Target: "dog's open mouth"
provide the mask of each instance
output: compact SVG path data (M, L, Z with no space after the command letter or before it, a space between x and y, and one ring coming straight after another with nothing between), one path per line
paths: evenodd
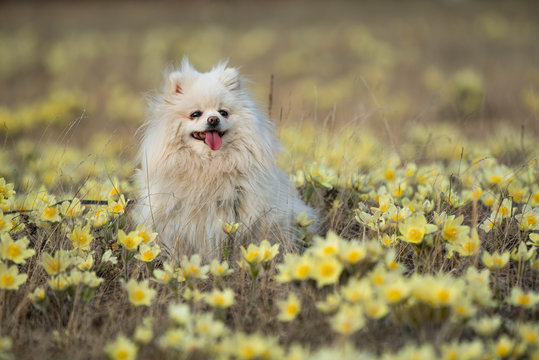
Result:
M205 131L203 132L194 132L190 135L194 138L198 140L204 141L212 150L217 150L221 147L222 143L222 141L221 137L225 135L225 131Z

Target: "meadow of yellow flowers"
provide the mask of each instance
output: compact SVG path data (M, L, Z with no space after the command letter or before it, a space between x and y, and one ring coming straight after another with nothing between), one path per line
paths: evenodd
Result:
M328 132L306 125L303 129L283 127L281 137L294 156L283 154L281 161L307 200L322 213L321 236L306 231L312 220L301 213L296 220L304 251L287 252L269 239L252 239L252 243L206 263L197 255L175 260L165 256L152 229L144 224L134 224L128 216L132 187L128 177L134 166L120 162L122 147L109 149L98 161L82 160L84 150L18 142L15 151L4 158L0 186L0 295L1 353L4 358L25 353L29 344L45 354L77 357L108 355L111 359L150 358L176 358L299 359L337 357L444 359L537 358L539 354L537 274L539 270L539 196L537 138L524 136L522 144L500 146L500 137L490 142L475 141L459 143L411 139L394 151L385 149L377 138L366 132L359 135L345 129ZM231 238L243 226L220 219L223 231ZM500 149L514 154L509 165L498 158ZM419 157L417 153L427 145L428 152ZM297 133L311 135L294 138ZM102 200L90 205L88 200Z
M367 5L354 2L337 2L329 9L317 2L284 6L260 2L261 12L238 1L237 8L215 3L201 9L192 4L146 6L112 3L105 11L96 4L54 5L3 6L0 12L0 326L0 359L68 358L153 359L539 359L539 142L537 116L539 111L538 28L531 3L517 2L470 6L455 1L438 8L431 2L418 2L425 13L407 5ZM132 136L144 115L143 91L158 86L162 67L186 54L203 70L229 56L233 66L244 64L258 98L272 97L267 105L286 151L279 155L278 165L287 172L302 196L320 214L317 234L308 230L313 221L304 213L297 215L298 249L285 249L269 237L227 247L213 260L202 254L171 258L150 225L135 223L129 213L135 193L132 179L137 140ZM216 219L231 244L244 225L229 219ZM183 16L178 25L177 11L195 16ZM130 14L123 22L115 14ZM275 75L268 91L270 74Z

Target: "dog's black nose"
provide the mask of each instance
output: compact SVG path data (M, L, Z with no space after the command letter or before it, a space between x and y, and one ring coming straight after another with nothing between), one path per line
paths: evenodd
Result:
M215 116L211 116L209 117L208 117L207 121L210 126L215 127L218 125L220 120L219 117Z

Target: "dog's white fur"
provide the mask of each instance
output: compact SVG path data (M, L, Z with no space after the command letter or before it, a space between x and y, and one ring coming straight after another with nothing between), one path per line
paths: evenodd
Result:
M163 90L149 101L149 113L145 124L141 127L142 139L139 154L140 168L135 176L139 189L136 209L141 222L152 224L161 237L163 243L178 254L192 253L196 252L206 256L221 248L225 235L218 220L243 223L241 230L245 241L256 242L266 238L291 243L294 236L295 216L304 211L314 218L314 212L299 199L297 192L284 173L276 168L275 154L281 148L274 134L273 124L250 97L237 70L221 63L205 74L198 72L184 59L180 69L168 73ZM216 150L212 150L206 142L193 138L192 134L207 130L209 116L217 116L219 120L219 130L226 132L222 137L222 145ZM202 116L191 119L190 115L196 111L202 112Z

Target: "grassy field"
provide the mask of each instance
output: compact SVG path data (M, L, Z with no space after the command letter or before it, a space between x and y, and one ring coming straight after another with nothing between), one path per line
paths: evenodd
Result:
M336 2L332 6L317 2L147 3L0 3L0 352L0 359L66 358L165 359L539 359L539 146L539 30L534 15L539 9L534 2ZM306 230L310 220L299 215L296 223L306 251L292 254L258 238L211 262L195 255L170 259L149 225L133 223L127 199L133 199L136 140L133 134L144 118L144 94L160 86L162 69L186 56L203 71L226 57L252 81L251 88L273 117L286 152L279 156L279 166L287 171L306 201L320 212L320 227L315 235ZM245 229L230 218L222 230L231 237Z

